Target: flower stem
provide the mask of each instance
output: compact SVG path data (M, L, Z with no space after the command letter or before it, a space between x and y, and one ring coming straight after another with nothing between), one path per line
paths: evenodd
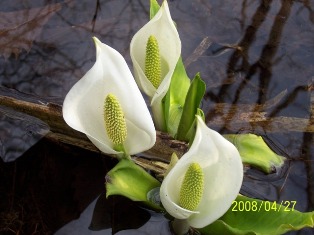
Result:
M186 219L177 219L175 218L171 223L172 229L175 235L184 235L188 234L190 227Z

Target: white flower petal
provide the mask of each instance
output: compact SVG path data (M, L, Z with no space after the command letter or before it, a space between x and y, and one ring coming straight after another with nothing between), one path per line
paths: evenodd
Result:
M110 93L115 95L119 101L125 116L127 127L127 137L124 144L127 154L133 154L138 153L148 149L154 145L156 138L156 134L151 117L144 100L122 55L112 48L102 43L96 38L94 38L96 47L96 61L94 65L72 88L66 96L63 106L63 116L68 125L77 130L86 134L89 139L102 151L109 154L118 154L113 148L113 143L108 137L105 126L103 109L105 97Z
M136 33L132 39L130 46L130 53L134 68L135 78L138 85L151 99L151 105L160 106L162 100L169 88L172 75L181 53L181 43L179 35L173 22L170 13L167 2L168 1L164 1L160 9L155 16ZM162 81L157 90L147 78L144 73L145 69L146 46L148 38L152 35L157 39L160 51L162 70Z
M190 149L178 162L163 181L160 194L163 205L170 214L176 218L182 218L182 214L187 215L190 226L197 228L203 227L213 222L223 215L227 211L238 194L243 180L243 168L240 156L236 148L222 137L219 133L208 128L201 118L197 116L197 131L192 145ZM202 199L195 213L188 215L184 212L184 209L178 206L179 198L179 194L184 175L188 167L192 163L198 163L202 168L204 172L204 190Z

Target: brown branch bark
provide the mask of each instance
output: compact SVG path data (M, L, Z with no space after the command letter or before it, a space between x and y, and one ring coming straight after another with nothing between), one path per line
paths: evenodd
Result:
M211 128L218 129L224 127L232 131L236 132L242 129L250 130L254 130L258 127L271 132L288 132L292 131L301 132L314 132L314 124L313 120L293 117L281 117L267 118L267 112L249 112L255 109L249 105L243 105L217 104L213 109L213 117L208 124ZM4 94L0 94L0 106L5 106L15 110L35 117L47 123L50 127L50 131L45 137L51 140L66 144L73 145L92 151L99 151L88 139L85 135L70 128L63 119L61 106L50 102L46 103L38 102L35 98L12 95L8 95L9 91ZM162 173L167 165L160 162L169 162L171 154L175 151L179 157L186 152L188 147L186 143L174 139L162 132L157 132L157 140L155 146L151 149L139 155L141 157L136 157L135 161L146 169L152 170L158 173Z

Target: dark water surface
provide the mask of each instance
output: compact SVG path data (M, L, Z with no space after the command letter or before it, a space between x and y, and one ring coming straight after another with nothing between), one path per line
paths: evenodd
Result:
M263 135L273 150L287 158L285 166L276 173L266 175L254 169L247 170L241 193L266 200L297 200L296 209L304 212L314 210L314 153L313 124L314 96L314 1L310 0L206 0L169 0L171 14L177 25L182 42L182 56L191 79L198 71L206 82L207 90L202 106L209 126L223 133L253 133ZM0 80L1 92L14 90L31 95L41 102L53 102L61 104L67 92L95 62L95 51L91 36L96 36L102 41L118 50L125 58L130 66L129 45L133 35L148 20L149 0L66 1L23 0L23 1L0 1ZM0 234L52 234L69 222L78 218L85 208L104 191L104 177L108 169L114 164L113 160L100 155L40 138L49 131L49 126L34 118L0 106L0 155L5 162L0 160ZM74 228L66 227L57 234L79 234ZM290 234L314 234L310 229ZM256 116L262 119L256 122Z

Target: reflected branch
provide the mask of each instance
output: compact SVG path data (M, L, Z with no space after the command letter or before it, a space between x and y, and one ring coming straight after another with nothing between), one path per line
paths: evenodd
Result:
M237 66L239 66L239 62L242 62L240 69L244 71L246 74L242 81L237 89L233 102L233 105L237 103L240 97L241 92L245 90L244 88L248 85L255 74L259 72L259 87L257 88L259 91L257 104L262 104L266 102L266 96L272 74L272 69L274 58L278 49L279 44L281 40L282 32L286 22L289 17L293 3L293 0L282 0L280 9L275 18L273 25L269 34L268 40L263 49L260 57L258 61L252 65L249 64L248 59L248 53L251 46L255 39L257 31L266 18L267 13L269 12L272 1L262 1L252 19L252 24L248 27L244 36L239 44L240 50L237 50L231 55L228 66L228 74L232 73L237 70ZM228 87L221 87L218 97L222 96L227 91ZM259 110L257 105L253 110L254 113ZM230 109L228 116L232 116L232 112ZM226 119L226 125L230 124Z
M265 102L266 98L265 96L266 92L261 92L263 91L267 91L272 74L272 70L273 58L275 57L281 38L282 32L286 22L289 17L293 3L293 0L283 0L282 3L281 8L277 15L276 15L274 23L270 33L269 38L264 48L260 59L257 63L250 68L254 71L257 66L261 67L260 79L260 83L261 91L259 94L259 98L257 102L261 103ZM251 72L249 71L249 77Z
M309 198L309 204L308 209L310 210L314 210L314 157L313 159L314 153L314 145L313 147L314 139L314 134L312 133L304 133L303 138L303 142L302 149L304 152L305 157L307 161L306 165L308 178L307 183L308 181L308 188L307 186ZM309 126L314 124L314 79L313 77L311 83L309 87L310 105L310 117L308 125Z
M100 4L99 0L96 1L96 6L94 15L92 19L92 32L94 32L96 20L97 19L98 11L101 10Z

